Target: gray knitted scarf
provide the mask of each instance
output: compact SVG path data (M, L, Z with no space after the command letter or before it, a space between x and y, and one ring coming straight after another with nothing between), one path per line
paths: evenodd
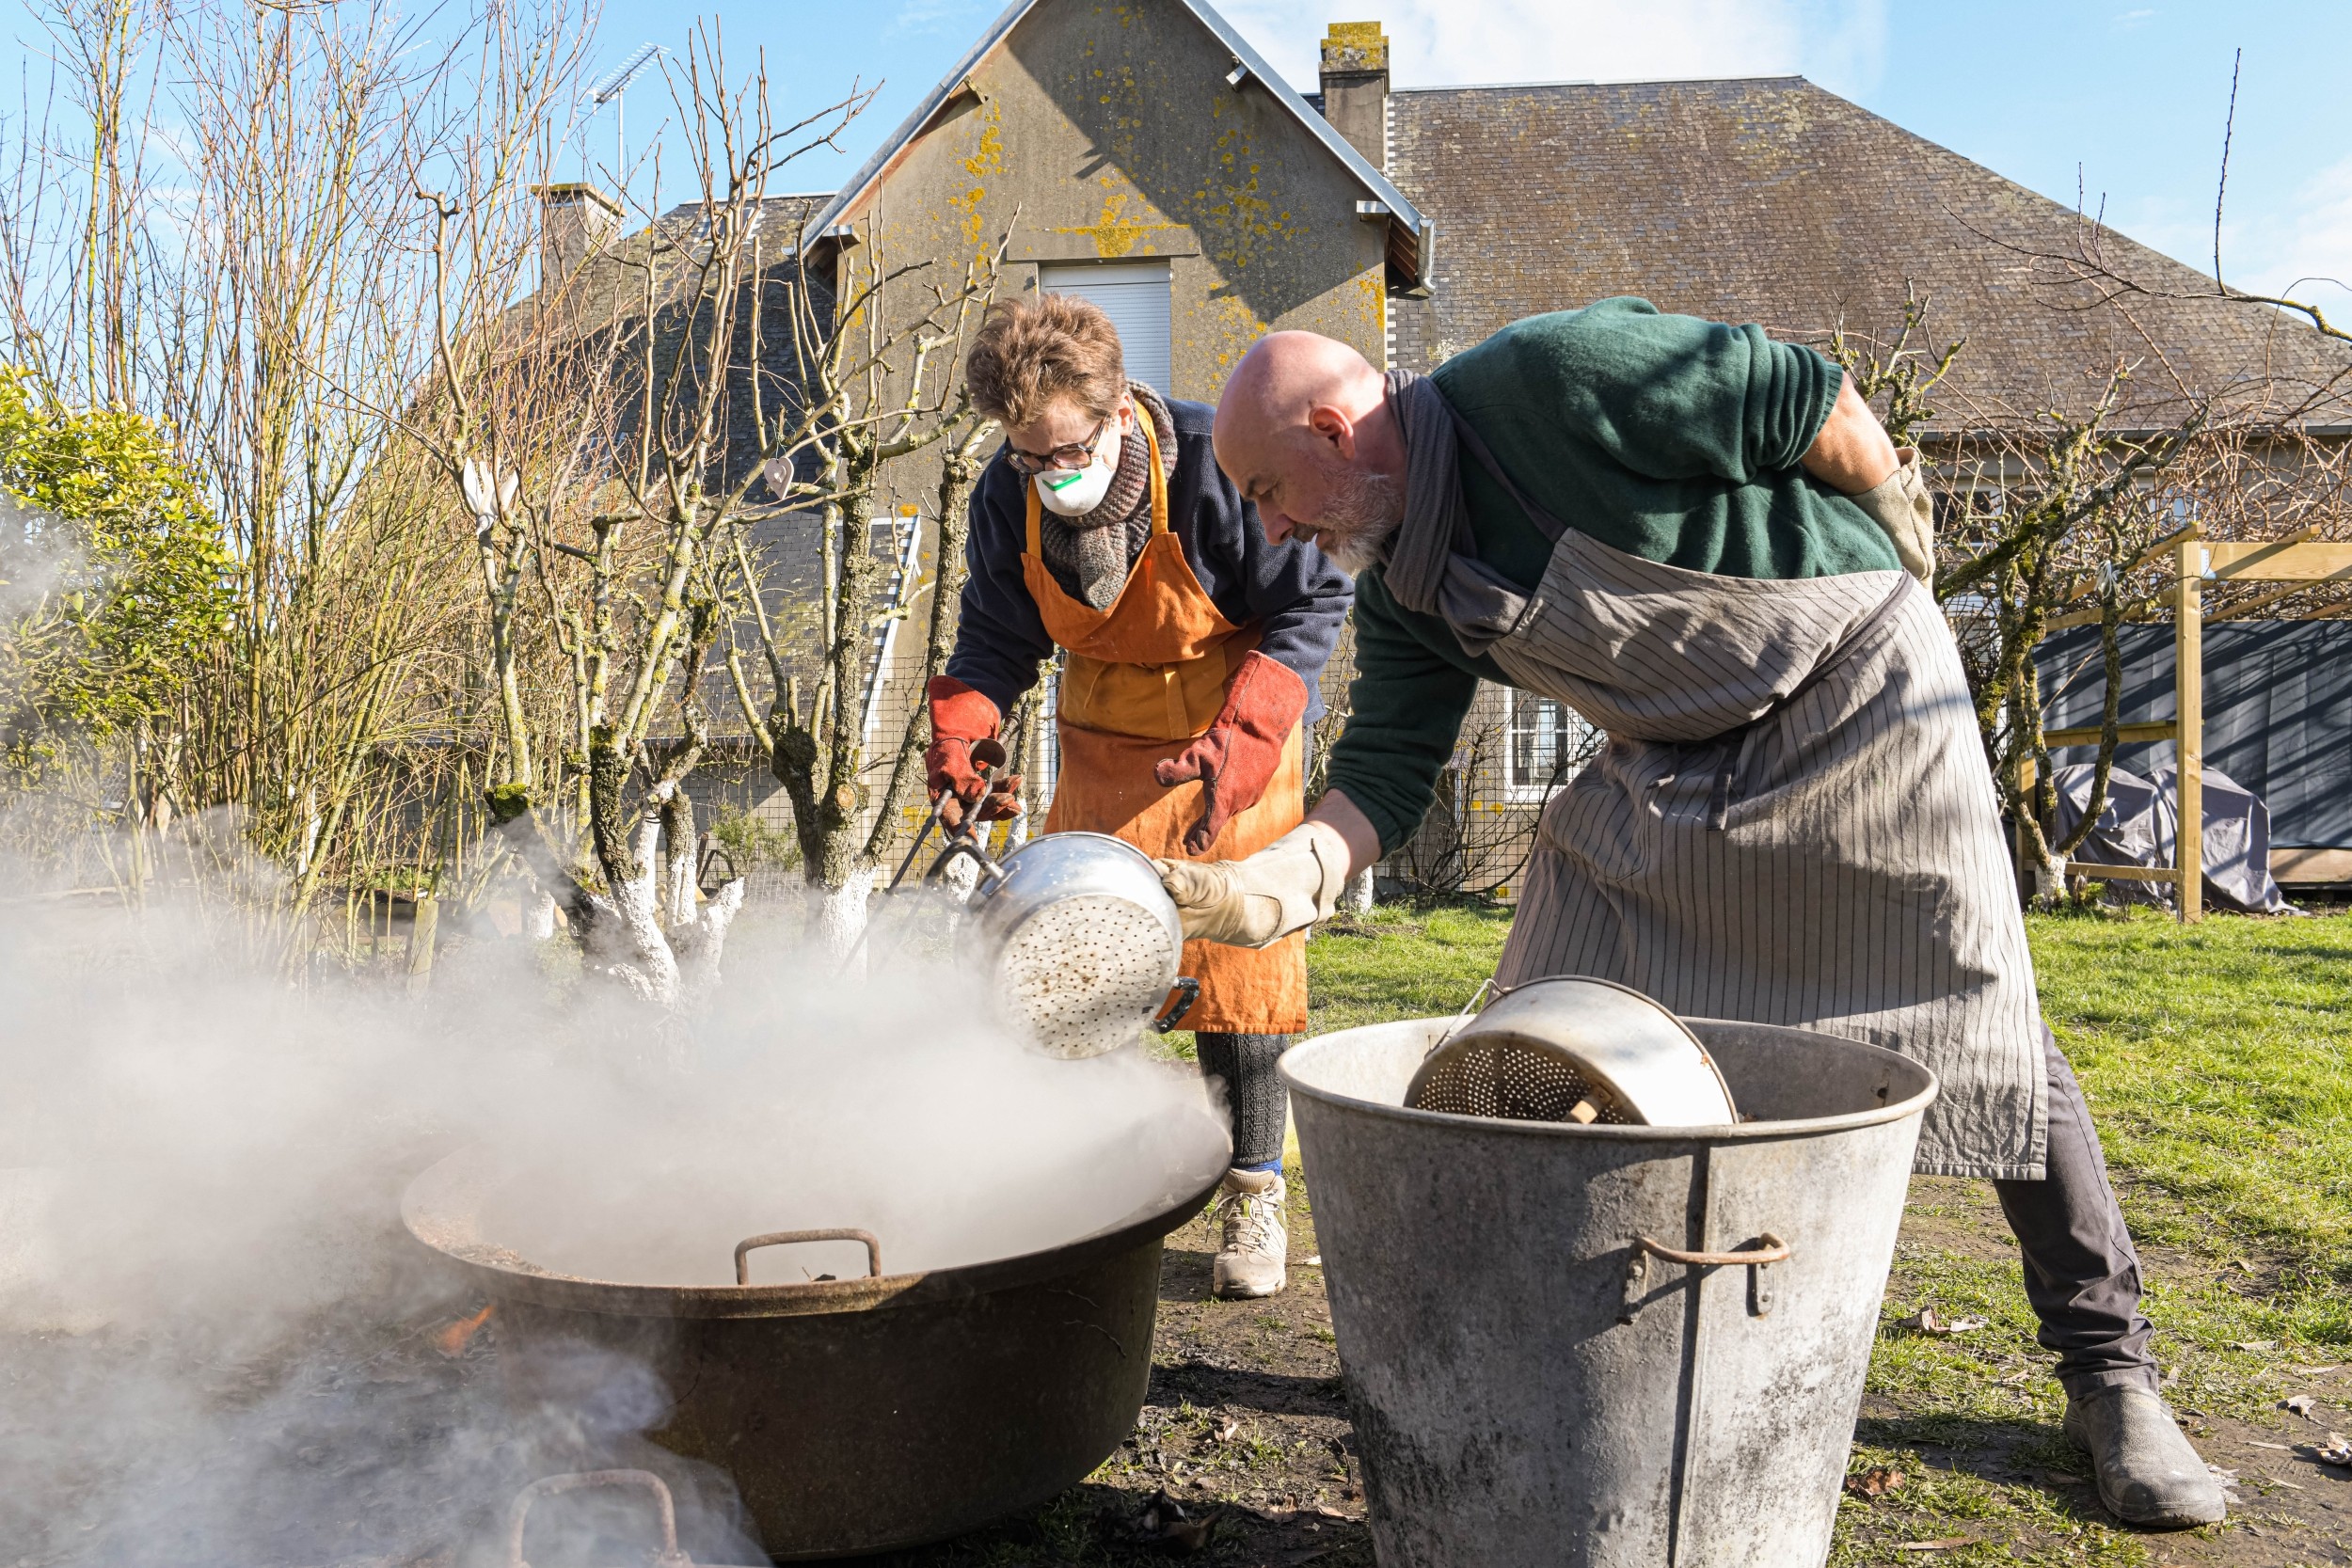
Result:
M1149 447L1138 430L1121 440L1118 467L1101 503L1088 513L1067 518L1045 508L1041 518L1041 545L1045 564L1060 589L1096 610L1106 610L1116 601L1151 532ZM1156 392L1141 383L1130 382L1128 390L1138 411L1149 418L1157 436L1164 477L1172 479L1176 464L1176 438L1168 406Z
M1442 617L1467 654L1478 657L1511 630L1525 610L1528 599L1513 584L1477 559L1475 541L1460 483L1459 460L1462 444L1478 438L1460 422L1436 384L1409 371L1391 370L1386 376L1387 400L1397 420L1407 461L1405 516L1387 545L1384 580L1391 594L1406 609ZM1550 518L1534 515L1530 515L1549 534ZM1526 505L1499 469L1496 476Z

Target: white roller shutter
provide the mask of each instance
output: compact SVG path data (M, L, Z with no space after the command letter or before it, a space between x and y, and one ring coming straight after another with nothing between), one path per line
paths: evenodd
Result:
M1040 291L1083 297L1104 311L1120 334L1128 377L1147 384L1164 396L1170 395L1171 359L1170 308L1171 293L1169 263L1163 261L1045 264L1040 266Z

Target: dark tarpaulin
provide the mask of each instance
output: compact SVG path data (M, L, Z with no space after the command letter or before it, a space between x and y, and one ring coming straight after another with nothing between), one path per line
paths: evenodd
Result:
M2267 804L2273 845L2282 847L2352 847L2352 621L2251 621L2212 624L2203 628L2204 754L2209 778L2216 769ZM2099 723L2104 686L2097 627L2076 627L2047 639L2036 655L2050 729ZM2174 718L2173 629L2168 623L2124 626L2120 640L2125 661L2122 721L2151 722ZM2175 764L2171 742L2121 746L2116 765L2146 780ZM2094 749L2058 751L2056 764L2092 761Z
M2209 767L2201 780L2203 834L2201 840L2205 904L2249 913L2279 913L2290 909L2269 872L2269 819L2261 799ZM2175 863L2178 806L2176 774L2168 768L2148 780L2119 768L2111 770L2106 800L2092 831L2068 858L2074 861L2119 866L2170 866ZM2052 780L2058 799L2057 838L2062 841L2079 821L2090 797L2096 769L2090 763L2056 768ZM2118 879L2106 882L2107 895L2122 901L2149 901L2171 908L2175 891L2167 884Z

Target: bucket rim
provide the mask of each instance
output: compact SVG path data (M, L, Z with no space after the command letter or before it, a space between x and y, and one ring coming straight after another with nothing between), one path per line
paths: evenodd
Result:
M1454 1016L1441 1015L1358 1025L1310 1037L1286 1050L1277 1061L1277 1073L1289 1092L1325 1104L1437 1126L1473 1127L1486 1132L1530 1137L1646 1141L1728 1143L1763 1142L1863 1129L1923 1114L1940 1093L1940 1079L1932 1069L1899 1052L1799 1026L1759 1023L1753 1021L1683 1017L1680 1021L1706 1044L1710 1028L1766 1029L1813 1036L1843 1047L1884 1056L1924 1075L1926 1085L1915 1095L1870 1110L1799 1119L1746 1122L1728 1125L1623 1125L1539 1122L1421 1109L1342 1094L1301 1078L1296 1066L1322 1047L1373 1031L1453 1023Z

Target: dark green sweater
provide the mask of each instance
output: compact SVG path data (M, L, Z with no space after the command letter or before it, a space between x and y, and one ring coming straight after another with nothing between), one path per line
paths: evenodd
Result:
M1432 378L1527 496L1570 527L1622 551L1678 567L1739 578L1786 579L1899 567L1887 537L1861 509L1804 473L1799 465L1835 406L1843 372L1812 349L1768 341L1760 329L1660 313L1645 300L1619 298L1520 321L1440 366ZM1510 684L1490 658L1470 658L1441 619L1400 607L1376 565L1358 577L1352 715L1332 753L1328 778L1365 812L1391 850L1409 837L1427 810L1481 678ZM1480 559L1526 591L1538 585L1552 545L1466 451L1460 463L1464 494Z

